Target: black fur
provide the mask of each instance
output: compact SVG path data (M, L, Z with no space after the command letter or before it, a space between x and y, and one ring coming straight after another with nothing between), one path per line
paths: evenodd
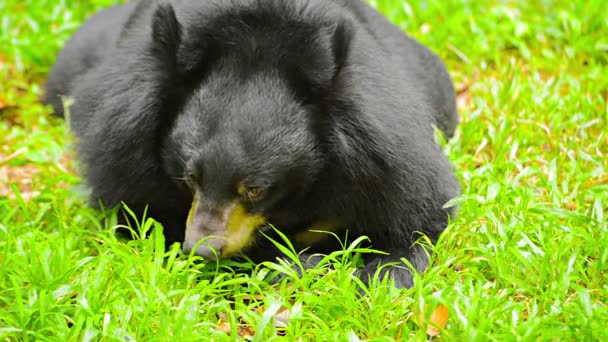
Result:
M458 122L452 83L441 60L361 1L343 0L225 0L155 2L144 0L103 10L84 25L61 52L48 80L46 102L54 106L56 114L63 115L60 95L75 98L71 111L71 125L79 140L79 154L86 169L87 182L92 189L92 202L112 207L123 201L139 214L149 205L148 213L164 224L168 241L182 242L193 186L202 189L210 200L219 202L234 199L234 184L241 180L269 188L269 193L262 202L246 205L249 211L263 213L273 225L290 236L316 222L332 220L347 228L350 241L360 235L370 236L373 247L388 252L390 256L370 257L361 273L364 280L382 264L406 258L420 271L426 268L429 257L415 242L423 233L435 242L448 223L450 211L441 207L460 190L447 160L435 142L432 124L437 126L450 138ZM245 252L256 261L275 259L279 254L259 235L258 244ZM412 286L411 274L402 268L389 268L398 286ZM337 247L325 239L306 252L329 252Z

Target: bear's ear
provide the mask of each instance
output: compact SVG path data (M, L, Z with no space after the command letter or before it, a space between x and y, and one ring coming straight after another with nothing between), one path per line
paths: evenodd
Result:
M341 71L347 59L350 45L352 38L352 33L350 25L345 21L341 21L335 28L333 35L333 42L332 40L333 48L334 59L336 66L336 74L334 77Z
M178 51L182 38L182 27L178 21L173 7L169 4L160 4L155 11L152 17L152 42L155 56L160 59L163 64L174 69L177 67L177 58Z
M336 24L319 30L314 36L310 37L304 46L290 49L294 55L290 56L290 60L288 64L289 72L289 77L296 90L301 96L317 98L330 91L344 66L348 57L349 49L352 38L352 32L350 24L343 19Z

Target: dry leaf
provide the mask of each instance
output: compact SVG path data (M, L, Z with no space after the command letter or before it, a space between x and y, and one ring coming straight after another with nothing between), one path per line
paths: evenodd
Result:
M440 335L440 330L444 329L447 325L448 321L449 312L448 308L444 305L439 305L432 313L429 319L428 325L425 322L425 314L423 313L420 314L420 321L422 326L426 326L426 331L428 336L434 337Z
M259 294L251 296L252 295L245 295L241 296L241 299L247 304L253 301L256 301L261 302L264 300L264 296L260 294Z
M243 326L239 326L238 329L238 335L243 338L246 338L251 337L255 335L255 331L251 326L247 325Z
M457 107L459 111L464 111L468 108L470 107L472 100L470 92L468 87L461 91L463 92L458 92L457 95L456 99Z
M217 325L216 329L224 332L228 334L232 333L231 332L231 327L230 323L226 322L221 322Z
M231 324L227 321L228 317L226 313L222 312L218 314L219 322L215 328L216 331L220 331L224 332L231 336L232 332ZM247 324L241 319L239 319L241 324L237 326L237 335L242 338L246 338L255 335L255 330L251 326Z
M290 321L290 311L286 308L282 307L277 313L274 318L274 326L277 328L286 328Z

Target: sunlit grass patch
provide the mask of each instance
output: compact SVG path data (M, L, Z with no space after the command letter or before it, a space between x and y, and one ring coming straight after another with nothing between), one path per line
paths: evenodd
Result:
M435 248L432 267L418 278L412 290L397 290L385 282L373 282L367 296L359 297L352 260L336 253L317 269L299 276L281 262L259 266L205 263L198 258L182 255L177 245L166 251L159 229L147 239L121 240L113 234L116 222L112 215L87 208L69 135L63 122L38 103L42 83L60 47L88 14L114 1L0 1L0 274L0 340L230 340L236 338L302 340L424 340L434 323L443 340L605 340L608 317L608 171L608 15L604 1L410 1L370 0L393 21L444 57L457 86L462 121L454 139L445 146L463 186L464 193L457 201L461 210ZM277 270L287 276L273 286L264 280ZM141 219L140 231L154 227L154 221ZM430 316L448 319L445 326Z

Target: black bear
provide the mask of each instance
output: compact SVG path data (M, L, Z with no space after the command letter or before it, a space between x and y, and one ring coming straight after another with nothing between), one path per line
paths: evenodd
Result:
M458 194L459 187L450 164L435 141L433 125L451 137L458 122L453 85L440 59L360 0L257 0L157 1L143 0L111 7L90 18L65 46L47 80L45 103L52 104L57 115L64 115L62 97L72 98L69 120L78 140L78 150L92 194L91 203L112 207L124 202L139 215L145 211L164 225L167 239L208 259L246 256L255 261L273 260L282 255L265 238L274 234L273 226L286 234L303 253L302 261L314 253L326 253L339 248L333 236L312 231L327 230L352 240L363 235L370 238L371 246L388 254L369 256L359 274L365 282L381 265L407 259L420 272L428 266L428 253L416 242L423 234L435 243L453 213L443 205ZM402 265L384 268L401 288L412 286L412 274Z

